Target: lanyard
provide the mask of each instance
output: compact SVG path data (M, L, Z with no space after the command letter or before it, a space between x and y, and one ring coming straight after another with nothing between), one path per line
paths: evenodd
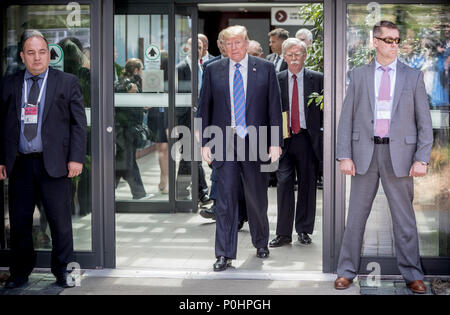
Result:
M43 81L40 91L37 102L37 104L32 104L35 105L41 104L40 103L42 97L43 91L45 87L47 81L48 75L48 69L47 71ZM24 100L26 107L28 104L28 94L27 83L27 79L24 79L24 85L25 89Z

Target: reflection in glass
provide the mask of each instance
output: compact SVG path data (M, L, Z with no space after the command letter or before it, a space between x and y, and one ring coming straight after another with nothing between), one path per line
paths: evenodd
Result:
M116 201L168 201L169 186L168 105L168 15L115 15L115 28L114 32L115 44L114 76L115 84L115 122L116 134L115 151ZM136 62L140 64L139 68L132 65Z
M450 5L381 4L381 19L392 21L398 25L402 41L399 48L399 60L416 69L423 71L426 89L429 99L434 135L434 143L427 177L414 179L414 206L420 241L420 251L422 256L450 256L450 212L449 179L450 175L449 142L449 94L450 36ZM367 8L367 4L352 4L347 6L347 56L346 73L347 85L349 79L348 74L354 68L368 63L375 55L375 51L372 47L372 15ZM376 256L395 256L391 218L386 198L380 184L366 228L363 246L363 255ZM347 178L347 201L348 205L350 178Z
M79 79L82 90L88 125L88 137L86 162L82 174L72 180L73 191L72 206L72 218L74 245L74 249L80 251L90 251L92 247L92 220L91 216L92 210L91 185L91 149L90 144L91 128L90 109L91 105L90 92L91 87L90 80L90 5L80 5L80 21L74 24L70 17L72 10L65 5L32 5L22 6L14 5L7 7L5 25L8 34L4 39L3 47L6 47L2 61L6 66L3 75L12 74L25 68L19 55L20 51L18 45L21 35L25 29L38 29L45 37L51 45L58 44L64 54L61 61L57 62L56 49L52 52L53 47L50 46L51 58L50 66L62 71L76 75ZM51 237L42 203L37 202L33 223L33 238L35 249L51 249ZM5 248L9 248L9 218L7 202L8 181L4 181L3 192L5 200L4 224L4 230L0 238L0 244Z

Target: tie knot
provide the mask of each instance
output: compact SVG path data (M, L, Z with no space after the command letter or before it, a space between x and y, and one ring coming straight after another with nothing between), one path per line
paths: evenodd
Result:
M32 81L36 82L40 79L39 76L34 76L30 78Z
M381 68L385 73L386 71L389 72L390 69L392 69L388 66L380 66L380 70Z
M293 73L292 77L295 81L297 78L298 77L294 74Z
M235 66L238 71L241 66L241 64L240 63L236 63Z

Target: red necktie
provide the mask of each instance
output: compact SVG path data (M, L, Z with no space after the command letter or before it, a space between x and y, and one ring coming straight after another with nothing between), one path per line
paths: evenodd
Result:
M294 81L293 88L292 98L291 109L291 128L293 133L296 134L300 132L299 108L299 107L298 86L296 78L297 78L295 74L293 74L292 77Z

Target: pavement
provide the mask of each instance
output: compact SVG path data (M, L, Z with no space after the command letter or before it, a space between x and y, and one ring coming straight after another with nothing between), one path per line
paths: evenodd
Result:
M356 279L349 289L340 291L334 289L333 285L336 275L312 272L294 273L275 273L259 272L231 269L220 273L178 270L137 270L107 269L103 270L83 270L76 287L69 289L62 289L54 284L55 278L45 270L31 274L29 284L22 289L8 290L0 288L0 295L160 295L169 296L173 295L194 296L245 296L308 295L414 295L399 277L395 277L374 282L362 276ZM450 295L450 277L426 277L425 282L428 288L426 295ZM6 279L6 272L0 273L0 281Z

